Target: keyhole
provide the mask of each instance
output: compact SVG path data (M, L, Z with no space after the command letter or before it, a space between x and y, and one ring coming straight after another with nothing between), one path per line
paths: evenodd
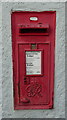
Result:
M25 78L27 77L24 77L24 85L26 85L30 84L30 78L29 77Z

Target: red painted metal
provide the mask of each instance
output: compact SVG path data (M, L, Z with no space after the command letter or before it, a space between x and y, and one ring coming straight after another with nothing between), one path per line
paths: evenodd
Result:
M56 16L56 12L54 11L46 11L42 12L12 12L11 18L12 26L12 45L13 71L13 77L14 95L14 109L18 110L19 109L49 109L53 108L54 90L54 67L55 49L55 38ZM41 51L41 71L42 69L41 75L26 75L26 58L25 51ZM36 17L39 19L36 21L30 20L30 17ZM33 44L36 44L36 48L35 49L31 49L31 45Z

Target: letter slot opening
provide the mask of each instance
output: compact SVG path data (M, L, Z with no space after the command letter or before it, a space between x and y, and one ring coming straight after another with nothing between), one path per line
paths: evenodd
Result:
M26 28L22 29L21 27L20 32L21 33L47 33L48 31L48 29L42 28L41 29L37 28Z
M40 26L36 27L21 27L19 30L19 35L48 35L49 31L49 26L39 27Z

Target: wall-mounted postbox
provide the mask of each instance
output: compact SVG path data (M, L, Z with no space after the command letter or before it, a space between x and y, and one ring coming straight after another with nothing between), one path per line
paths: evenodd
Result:
M55 40L55 32L56 12L54 11L47 11L43 12L13 12L12 15L12 47L13 65L13 74L14 92L14 108L17 109L46 109L53 108L53 104L54 88L54 58Z

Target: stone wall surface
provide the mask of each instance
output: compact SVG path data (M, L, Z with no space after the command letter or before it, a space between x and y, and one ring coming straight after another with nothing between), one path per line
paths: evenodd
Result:
M65 3L59 2L52 3L51 1L50 3L44 2L32 2L13 2L15 3L9 2L3 2L2 5L2 68L3 66L2 70L3 74L2 79L2 102L3 106L2 117L5 118L65 118ZM11 28L11 12L16 10L27 11L56 11L56 33L55 50L55 73L54 90L54 109L46 110L14 110L13 103L13 75L12 68L13 70L12 59L12 45Z
M0 1L0 120L2 117L2 5Z

